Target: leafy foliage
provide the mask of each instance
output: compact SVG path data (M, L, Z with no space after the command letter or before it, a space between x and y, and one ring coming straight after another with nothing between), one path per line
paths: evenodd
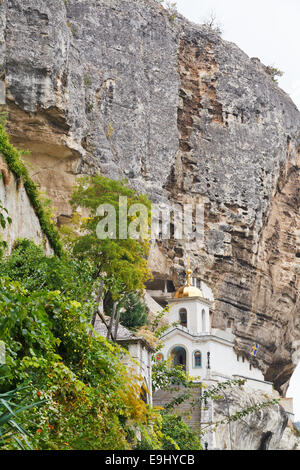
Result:
M149 419L153 419L153 413L140 398L141 392L138 379L122 365L122 358L126 351L103 338L89 335L87 325L88 312L84 306L57 292L39 291L29 292L17 283L6 279L0 279L0 338L6 342L6 364L1 366L0 391L4 393L25 380L32 384L35 395L42 400L47 400L47 407L29 410L24 413L22 426L31 436L31 442L34 448L43 449L128 449L131 445L128 437L133 429L143 425L147 429Z
M148 316L147 309L145 304L138 294L134 293L130 293L124 297L123 301L119 303L117 308L121 310L120 315L120 323L127 328L134 331L143 326L147 324L148 320ZM112 296L108 295L104 304L105 312L109 315L111 315L113 302L111 297Z
M177 386L185 388L189 388L193 383L191 379L187 375L181 365L174 366L170 360L163 360L153 364L153 373L152 382L153 390L161 389L168 390L173 390Z
M18 388L5 393L0 394L0 449L5 448L12 440L16 443L18 447L24 450L27 448L32 449L27 438L28 434L19 423L19 415L33 408L37 409L37 407L44 405L45 401L41 401L28 403L27 395L23 392L28 392L29 386L20 386Z
M76 298L78 302L91 300L95 280L93 274L92 266L86 260L77 260L65 254L60 259L56 256L45 256L43 248L37 246L30 240L23 239L17 241L11 254L5 258L0 260L0 277L9 277L20 282L24 288L31 291L48 290L58 290L72 298Z
M150 210L150 202L146 196L139 195L128 187L126 181L113 181L101 176L97 176L81 178L72 196L71 202L74 208L82 207L89 211L89 217L81 219L80 230L82 234L74 238L72 243L74 257L88 259L93 263L98 274L105 273L107 281L111 279L111 292L114 298L125 292L143 291L145 282L151 277L147 265L146 257L149 247L149 241L141 239L137 240L130 238L123 239L119 237L115 239L107 238L103 240L97 237L97 225L103 219L97 215L98 206L110 204L115 210L118 221L120 216L119 196L127 197L128 206L135 204L142 204ZM129 224L133 220L128 216L127 220Z
M8 211L2 204L0 200L0 225L2 228L3 230L6 226L8 222L10 224L12 223L12 219L8 216ZM3 253L3 252L7 247L7 242L3 240L0 240L0 257Z
M88 260L94 267L94 276L99 279L99 286L97 292L97 308L94 312L92 321L93 325L98 314L105 323L103 315L103 300L108 293L114 302L111 315L112 321L107 325L109 338L116 339L120 318L122 304L126 302L127 294L141 293L145 287L145 282L151 277L146 258L149 250L150 210L150 202L147 196L139 195L129 188L126 181L116 181L97 175L98 176L81 178L73 193L71 201L73 208L83 210L87 213L87 217L75 216L73 230L69 227L66 240L72 250L73 256L80 260ZM100 237L98 230L100 224L106 227L106 214L110 210L113 215L113 229L108 225L108 231L104 230ZM125 200L127 207L137 208L141 216L136 215L129 215L130 211L124 211L120 202L121 196ZM136 229L136 237L130 236L130 228L133 223ZM124 222L119 224L118 234L116 228L116 220ZM148 227L144 230L145 221ZM114 323L114 331L111 330ZM143 210L146 215L142 216Z
M191 429L182 419L179 415L163 415L162 428L163 437L162 446L163 450L202 450L202 447L199 434Z

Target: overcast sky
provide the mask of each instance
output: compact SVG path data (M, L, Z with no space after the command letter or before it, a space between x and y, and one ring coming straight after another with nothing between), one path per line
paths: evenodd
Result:
M253 0L249 1L235 0L176 0L178 11L195 23L201 23L214 12L223 32L222 37L235 43L251 57L258 57L266 65L274 65L285 73L279 80L280 86L289 94L300 110L300 0ZM300 421L300 364L292 378L287 395L294 398L295 419Z
M251 57L258 57L266 65L273 65L283 71L284 75L279 81L281 87L289 94L300 110L300 0L176 0L178 11L195 23L203 23L203 20L209 16L211 11L215 12L218 22L222 24L223 38L235 43Z

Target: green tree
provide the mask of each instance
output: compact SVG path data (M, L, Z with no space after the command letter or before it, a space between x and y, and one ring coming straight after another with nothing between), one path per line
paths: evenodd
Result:
M5 277L9 277L20 282L24 288L30 291L46 290L51 291L58 290L72 298L76 298L80 302L85 302L91 299L95 281L93 277L93 266L86 260L77 260L66 254L60 257L54 256L45 256L43 247L35 245L35 243L27 239L23 239L16 242L10 255L0 260L0 276Z
M271 76L271 77L274 82L278 84L278 78L283 76L284 74L285 73L277 68L278 67L272 66L265 66L266 73Z
M162 428L163 437L162 442L162 449L165 450L202 450L202 447L199 435L200 434L195 431L183 421L181 417L177 415L163 415Z
M122 302L119 302L118 307L120 310L120 323L127 328L134 331L143 326L147 324L148 320L148 315L147 308L144 302L138 294L134 293L130 293L124 296ZM108 295L105 300L104 305L105 312L111 317L113 306L113 301L110 295Z
M79 208L84 209L88 214L86 218L79 217L79 236L77 227L77 236L69 235L68 239L72 247L72 253L78 260L87 259L94 265L94 275L99 281L96 300L98 305L93 316L94 323L97 313L108 328L108 337L116 338L121 313L118 304L126 295L136 292L142 292L145 286L145 282L151 277L146 258L149 250L149 238L143 237L143 222L147 224L147 233L149 237L150 223L150 202L147 196L139 195L128 187L127 181L114 181L98 175L93 177L85 177L80 179L76 188L73 193L71 201L72 205L75 210ZM137 211L136 215L128 215L125 211L125 233L121 233L121 224L115 231L108 226L105 238L99 237L98 227L106 218L109 206L112 210L116 222L122 219L122 209L120 205L120 197L127 198L127 207L136 206L146 208L146 221L138 222L141 213ZM112 318L115 322L115 329L112 333L112 321L107 325L103 313L103 298L109 292L115 302L112 311ZM131 223L137 223L137 231L140 235L136 239L129 236L129 228ZM100 207L105 209L98 216Z
M89 336L87 322L88 314L87 307L57 292L43 291L29 292L14 281L1 278L0 283L0 339L6 343L6 363L0 367L0 393L4 394L25 381L31 385L32 394L28 398L28 403L47 400L47 406L41 407L36 406L23 411L18 422L24 431L30 435L30 445L36 449L130 449L132 445L132 435L140 426L146 433L150 422L155 421L155 413L140 399L141 389L138 379L121 362L127 352L117 345L111 343L99 335ZM18 448L15 441L5 442L6 448Z

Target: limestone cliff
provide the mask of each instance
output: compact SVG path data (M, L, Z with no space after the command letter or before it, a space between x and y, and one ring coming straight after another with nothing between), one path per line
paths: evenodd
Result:
M0 7L1 79L5 82L7 107L10 114L9 131L15 144L31 151L29 160L33 177L52 199L60 219L70 215L68 198L77 174L99 172L114 178L125 175L136 189L148 192L154 201L179 202L207 198L205 209L205 245L201 251L193 253L192 262L197 275L210 284L215 296L214 327L225 328L228 318L233 319L238 351L247 355L254 340L260 345L256 363L283 394L300 355L299 272L299 182L300 114L288 95L278 88L259 61L250 59L236 46L223 40L216 34L178 17L174 20L154 0L2 0ZM166 262L160 265L173 267L162 274L177 283L183 271L184 250L180 243L164 242L159 250Z
M217 448L221 450L300 450L300 438L283 407L279 404L261 409L244 417L238 421L216 426L216 431L215 435ZM276 393L271 397L260 391L255 391L244 388L235 387L226 392L223 398L214 402L214 417L216 423L223 421L243 409L247 409L258 403L262 403L271 398L278 398Z
M11 219L11 224L7 224L4 230L1 229L1 238L7 242L8 247L8 251L11 251L14 242L20 238L26 238L32 240L38 245L42 245L46 254L53 254L53 251L46 236L41 228L39 220L31 204L23 184L22 180L17 180L0 156L0 170L1 174L0 185L0 200L3 207L7 209L8 215Z
M252 413L235 422L218 425L216 428L216 444L218 449L223 450L280 450L283 436L289 436L288 418L283 408L279 404L273 406L264 408L254 413ZM258 403L262 403L271 397L266 396L263 392L237 388L229 389L223 398L214 402L215 423L226 420L231 416L243 409L247 409ZM285 448L292 450L298 441L294 435L294 439L286 439Z

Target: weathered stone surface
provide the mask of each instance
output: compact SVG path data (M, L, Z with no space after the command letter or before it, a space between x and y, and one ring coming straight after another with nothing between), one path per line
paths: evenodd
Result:
M280 442L279 445L276 450L300 450L300 438L293 426L294 425L291 425L287 426L283 434Z
M224 41L217 35L180 17L172 22L168 14L153 0L50 0L3 0L1 6L1 37L5 38L5 79L8 108L10 115L9 130L15 144L31 149L32 174L53 200L59 215L70 215L68 198L77 174L100 172L114 178L125 175L135 188L149 193L154 201L179 202L207 198L205 209L205 246L192 253L192 263L196 274L210 284L215 296L214 327L225 327L228 318L233 318L238 350L247 355L254 340L260 346L256 361L268 380L274 381L277 389L284 393L300 354L299 275L299 181L300 113L285 92L278 88L259 61L250 59L235 45ZM174 270L168 274L178 284L183 272L182 242L161 242L161 247ZM162 277L166 276L164 263Z
M17 181L12 173L8 169L8 168L0 156L0 172L1 176L0 183L0 200L3 207L7 209L8 215L12 220L11 224L7 223L5 228L1 230L1 238L7 242L8 246L8 252L10 252L14 243L17 240L23 238L29 239L33 241L38 245L42 245L47 255L54 254L48 240L41 229L39 221L32 207L23 184ZM6 219L7 216L4 211L2 211Z
M288 418L286 413L280 405L273 405L250 414L235 422L218 425L216 428L216 446L221 450L272 450L279 449L282 438L287 426ZM226 391L226 398L214 401L214 417L216 423L224 420L228 421L228 417L233 415L239 411L248 409L253 406L265 402L274 397L269 397L261 392L255 392L237 387ZM285 442L285 450L294 448L295 442Z
M195 407L195 401L200 400L201 394L197 385L191 399L185 401L178 406L174 408L174 412L182 417L186 423L196 431L200 429L206 433L202 438L202 443L208 442L210 451L214 448L221 450L298 450L300 446L300 439L296 434L291 423L288 423L288 416L283 407L278 404L270 405L249 413L236 421L229 420L238 413L267 402L280 396L275 390L271 396L259 391L255 391L246 387L234 387L220 393L220 399L209 400L205 406L203 399ZM157 390L153 396L153 404L160 407L164 407L176 397L184 393L184 388L179 391L169 391Z

